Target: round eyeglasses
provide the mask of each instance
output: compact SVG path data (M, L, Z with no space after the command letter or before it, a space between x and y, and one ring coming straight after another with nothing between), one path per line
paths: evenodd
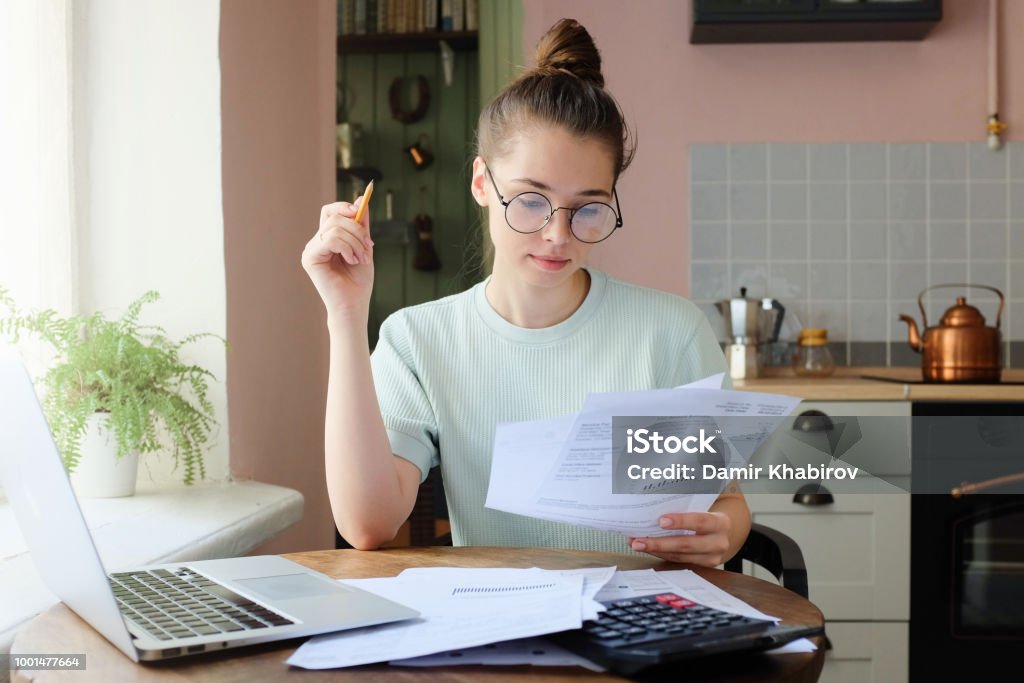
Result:
M555 207L546 196L538 192L530 191L518 194L506 200L498 189L492 174L486 169L499 200L505 208L505 219L510 228L524 234L534 233L544 228L550 221L557 210L568 210L570 231L577 240L586 243L596 243L607 239L615 230L623 225L617 194L614 187L612 193L616 204L615 208L604 202L590 202L576 208L566 207Z

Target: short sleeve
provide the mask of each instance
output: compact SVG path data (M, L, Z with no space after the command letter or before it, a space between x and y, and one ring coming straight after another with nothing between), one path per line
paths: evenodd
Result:
M694 318L694 333L685 351L684 362L688 376L698 379L725 372L722 389L733 389L732 382L728 372L725 356L707 317L697 306L690 303L689 307Z
M436 417L428 397L420 381L420 371L415 366L411 354L407 329L401 315L391 315L381 327L378 342L371 356L371 365L378 401L393 453L415 464L421 470L421 481L425 480L431 468L439 464Z

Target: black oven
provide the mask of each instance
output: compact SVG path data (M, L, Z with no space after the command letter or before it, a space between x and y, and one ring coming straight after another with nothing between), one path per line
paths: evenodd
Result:
M1024 484L1011 476L1024 472L1024 404L998 403L935 403L914 403L912 435L913 494L911 500L911 579L909 664L911 681L951 680L995 672L1020 672L1024 651Z

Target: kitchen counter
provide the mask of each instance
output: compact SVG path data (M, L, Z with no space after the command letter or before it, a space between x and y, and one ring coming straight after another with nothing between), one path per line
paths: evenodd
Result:
M755 379L733 380L735 389L795 396L808 400L829 401L953 401L1024 401L1024 384L1006 384L1005 382L1024 382L1024 369L1004 369L1002 375L1003 384L955 384L921 383L921 370L915 367L839 367L832 376L825 378L807 378L796 376L790 368L761 368L761 376ZM864 376L883 378L879 379L868 379Z

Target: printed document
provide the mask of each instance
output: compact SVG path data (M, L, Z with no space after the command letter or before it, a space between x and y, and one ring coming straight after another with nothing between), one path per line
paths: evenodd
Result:
M309 669L339 668L380 662L581 628L585 575L541 570L472 569L383 578L346 580L342 582L383 596L420 611L420 618L315 637L300 646L286 662L291 665Z
M800 402L798 397L711 388L718 376L678 388L635 392L589 394L580 413L543 420L499 424L496 429L490 480L485 507L531 517L575 524L631 536L661 536L680 532L661 529L657 522L661 514L707 510L720 493L613 493L612 417L639 416L709 417L729 424L728 453L724 454L723 466L741 467L748 462L756 449ZM538 482L537 472L544 473Z
M763 613L716 586L689 569L657 572L649 570L615 571L595 596L603 601L625 600L653 593L673 592L710 607L755 618L779 622L777 618ZM595 671L604 671L603 667L567 651L541 637L533 637L456 650L389 662L393 665L418 667L468 665L499 665L580 666ZM813 651L817 648L809 639L801 639L769 651L770 655Z
M523 569L516 568L506 569L485 569L488 580L507 579L511 581L518 581L537 572L547 572L554 575L572 577L578 576L583 578L581 605L581 620L596 620L601 612L606 608L594 599L598 592L604 588L616 573L616 566L587 568L561 570L544 570L539 568ZM459 579L470 581L479 580L481 570L473 568L437 567L407 568L398 577L409 579L443 580L452 581Z

